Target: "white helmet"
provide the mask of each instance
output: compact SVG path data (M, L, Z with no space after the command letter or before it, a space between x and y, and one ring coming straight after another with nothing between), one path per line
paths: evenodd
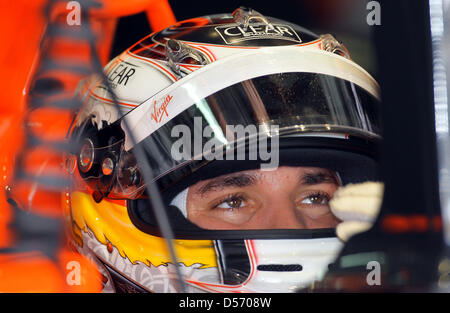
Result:
M107 86L99 77L90 77L80 84L78 94L86 101L71 131L74 158L78 169L73 171L76 183L70 194L69 214L74 241L79 250L95 259L103 271L105 291L129 291L180 292L176 266L181 274L185 291L240 292L287 292L305 288L321 278L342 247L333 228L305 229L258 229L226 230L202 228L188 219L186 210L188 189L198 182L245 170L266 170L279 166L304 166L325 168L337 173L340 184L378 179L377 146L379 139L379 88L375 80L363 69L351 61L345 48L330 35L318 36L294 24L264 16L250 9L241 8L232 13L208 16L187 20L144 38L111 61L105 68L107 79L120 107L118 112ZM160 191L175 239L173 243L177 265L172 259L147 193L142 161L153 170L153 179ZM145 152L145 160L136 158L137 148ZM230 126L237 126L234 130L244 130L230 135Z

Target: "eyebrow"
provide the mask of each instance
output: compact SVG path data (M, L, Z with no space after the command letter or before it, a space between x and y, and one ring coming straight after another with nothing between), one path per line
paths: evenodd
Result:
M307 185L315 185L325 183L332 183L338 185L340 185L336 176L331 173L327 171L320 171L322 172L307 173L302 176L300 180L301 183Z
M247 173L238 173L216 178L212 180L203 186L196 192L202 196L212 191L216 191L224 189L228 187L233 187L238 188L247 187L256 184L258 179L256 175ZM331 173L327 171L316 172L306 173L301 176L300 181L301 184L310 185L316 185L324 183L331 183L339 185L338 179Z
M240 188L250 186L256 184L256 179L255 175L253 175L246 173L237 174L221 177L214 179L203 186L199 189L198 193L202 196L209 192L223 189L229 187L235 187Z

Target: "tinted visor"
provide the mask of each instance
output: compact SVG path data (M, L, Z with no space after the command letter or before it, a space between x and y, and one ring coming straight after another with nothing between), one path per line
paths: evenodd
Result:
M201 111L206 119L209 112L214 116L207 121L222 128L226 125L276 125L282 134L290 131L299 132L314 130L348 133L371 137L379 134L379 106L375 98L358 86L348 81L327 75L312 73L279 73L247 80L222 90L196 103L196 108L190 112L197 117Z

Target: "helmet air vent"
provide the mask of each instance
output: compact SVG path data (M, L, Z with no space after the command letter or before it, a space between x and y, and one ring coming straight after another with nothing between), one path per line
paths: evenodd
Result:
M274 25L270 24L266 17L265 17L260 13L250 8L242 7L240 7L233 12L232 15L236 23L240 26L245 30L249 27L250 23L257 21L262 22L267 25L270 29L274 29Z
M188 59L192 59L199 65L206 65L208 62L207 58L199 51L184 43L178 40L173 39L169 39L166 44L166 56L168 60L169 66L174 73L181 76L180 63L185 63L184 61Z
M263 265L258 265L257 268L258 271L263 271L282 272L295 272L302 271L303 269L302 265L298 264L265 264Z

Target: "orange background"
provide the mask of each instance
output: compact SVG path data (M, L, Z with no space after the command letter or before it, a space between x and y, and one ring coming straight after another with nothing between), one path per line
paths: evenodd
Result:
M1 87L0 102L0 249L14 247L15 229L10 225L14 218L13 212L6 200L6 189L12 188L12 194L18 198L27 198L30 194L29 185L10 186L13 175L14 162L23 147L24 139L23 133L24 117L27 112L27 99L35 70L41 56L40 43L48 21L44 18L43 11L46 0L14 0L0 3L0 37L2 41L0 52ZM66 247L62 247L55 260L49 258L39 251L34 251L23 253L0 253L0 292L96 292L101 291L100 275L93 264L88 260ZM96 0L102 3L102 7L92 11L89 17L93 31L98 35L97 52L103 65L107 64L118 18L124 16L146 11L151 29L157 31L175 23L175 18L167 0ZM35 129L42 136L51 135L58 139L68 128L71 117L65 112L46 109L38 111L28 116L28 121L40 126ZM46 202L42 210L36 209L33 213L45 216L62 218L61 194L49 193L38 190L32 202ZM53 57L63 60L67 56L89 60L89 49L81 45L76 47L61 40L51 52ZM58 164L61 159L43 148L27 155L25 164L31 168L43 163ZM72 261L79 262L81 271L81 284L72 286L66 280L71 268L67 266ZM63 1L52 10L51 19L65 19L69 11ZM64 77L70 83L66 86L68 91L74 89L79 77Z

